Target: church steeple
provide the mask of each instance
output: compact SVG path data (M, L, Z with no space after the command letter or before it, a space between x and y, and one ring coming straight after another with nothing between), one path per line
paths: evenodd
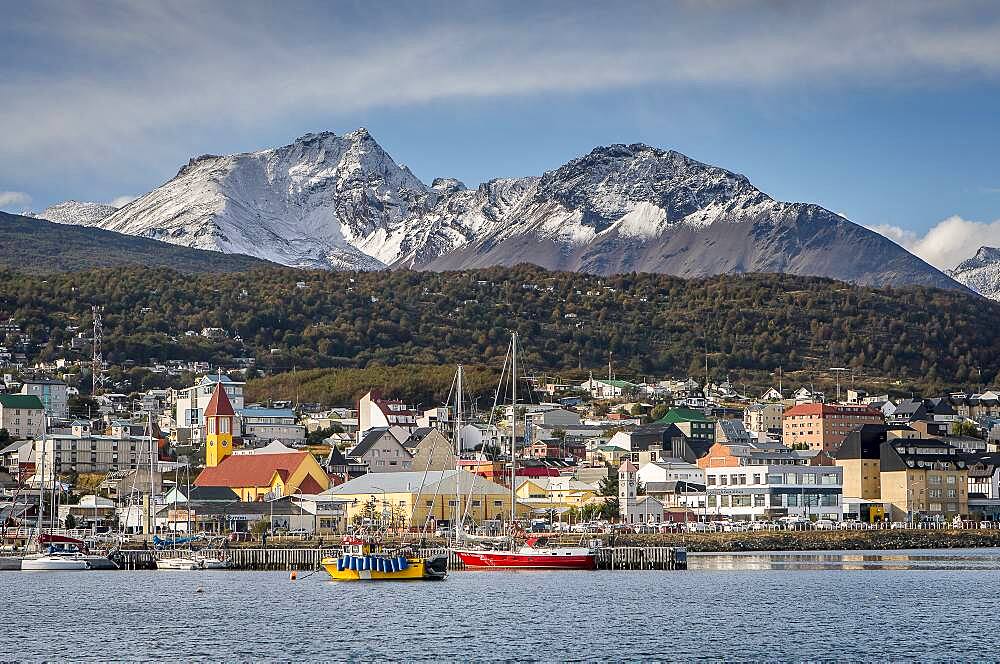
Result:
M206 432L206 467L215 467L224 459L232 454L233 448L233 435L235 412L221 381L216 384L215 389L204 413Z

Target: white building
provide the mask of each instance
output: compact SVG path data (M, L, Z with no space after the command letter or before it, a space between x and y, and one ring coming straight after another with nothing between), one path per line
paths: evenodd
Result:
M46 476L50 476L51 472L64 473L74 471L78 473L99 473L149 467L151 453L157 461L157 440L150 436L135 436L121 432L117 435L92 435L88 423L74 423L71 433L48 434L33 444L36 463L44 467Z
M619 510L622 523L635 525L640 524L658 524L662 522L664 517L664 506L660 501L648 495L637 496L638 480L638 466L630 461L625 461L619 468Z
M190 436L190 441L199 441L203 440L204 420L203 412L214 392L216 383L221 382L234 409L238 411L244 408L244 389L245 383L231 380L228 376L205 375L194 386L177 391L174 405L176 429L185 430ZM239 431L234 431L234 435L239 435Z
M474 450L482 446L491 447L502 447L506 444L509 448L509 439L505 441L501 442L501 433L496 425L480 423L469 423L462 426L461 431L461 443L462 451L469 451Z
M371 429L398 426L410 433L417 428L416 414L404 403L400 401L383 399L376 391L370 391L359 399L358 410L358 440L360 441L364 434Z
M25 379L22 384L20 393L26 395L34 395L40 399L47 415L56 418L69 418L68 397L68 387L66 383L60 380L46 379Z
M236 410L238 422L238 429L244 438L252 438L258 441L279 441L288 445L304 445L306 437L305 427L297 424L294 411L290 409L251 407Z
M796 516L840 520L842 515L843 468L834 466L757 465L706 468L706 502L705 515L707 519L760 520L776 519L785 516Z
M782 433L782 420L785 407L782 402L759 402L751 405L744 412L743 424L747 431L757 434L763 434L770 437L780 437Z
M695 465L679 459L664 459L648 461L639 464L637 475L638 479L644 484L659 482L674 482L681 481L694 484L704 485L706 481L705 470Z

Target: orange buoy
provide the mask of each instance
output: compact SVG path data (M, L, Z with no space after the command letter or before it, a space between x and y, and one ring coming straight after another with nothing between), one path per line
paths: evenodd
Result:
M297 579L297 573L296 571L292 571L290 574L290 580L294 580L293 581Z

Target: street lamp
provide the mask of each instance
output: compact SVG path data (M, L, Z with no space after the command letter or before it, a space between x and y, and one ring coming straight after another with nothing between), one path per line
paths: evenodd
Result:
M371 488L378 490L382 492L382 508L380 522L384 526L387 504L386 490L381 487L372 485L374 486Z

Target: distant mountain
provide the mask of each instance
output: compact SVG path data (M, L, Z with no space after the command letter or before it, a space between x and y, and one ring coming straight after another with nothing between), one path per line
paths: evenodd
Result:
M492 180L471 191L455 179L440 178L427 186L389 156L364 128L341 136L331 133L309 134L284 147L226 156L205 155L191 160L173 179L96 223L102 228L197 248L244 253L291 266L342 269L406 268L444 270L531 262L546 268L604 274L644 271L694 276L761 271L823 276L872 285L918 284L962 289L957 282L885 238L816 205L775 201L752 185L746 177L690 159L684 155L639 144L602 147L543 176Z
M112 205L99 203L68 200L51 206L40 212L29 216L57 223L90 226L94 226L115 212L118 208Z
M262 260L242 255L231 255L177 246L149 239L134 237L100 229L59 224L36 218L0 212L0 267L29 273L42 274L77 271L98 267L137 265L152 267L168 267L187 273L238 272L272 264Z
M974 256L964 261L948 272L954 279L975 291L993 300L1000 300L1000 248L982 246Z

